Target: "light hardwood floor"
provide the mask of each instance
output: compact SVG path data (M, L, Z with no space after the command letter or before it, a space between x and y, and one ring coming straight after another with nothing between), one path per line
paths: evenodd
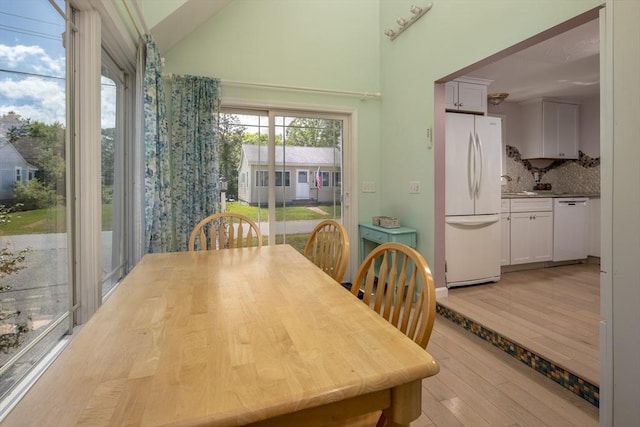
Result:
M457 427L534 426L567 427L572 426L589 427L598 425L598 411L596 407L493 346L440 316L436 316L434 330L427 349L437 360L441 369L437 375L423 380L422 414L411 427Z
M442 305L490 329L595 385L599 385L599 322L601 318L599 312L599 264L579 264L518 272L504 273L498 283L449 289L449 296L438 301Z
M437 316L432 337L427 348L440 364L441 370L439 374L423 381L423 415L411 426L598 426L598 408L490 344L441 316ZM580 264L543 269L506 273L498 283L450 289L449 297L438 300L439 303L531 350L551 361L597 385L599 380L598 324L600 320L599 309L599 266L594 264Z

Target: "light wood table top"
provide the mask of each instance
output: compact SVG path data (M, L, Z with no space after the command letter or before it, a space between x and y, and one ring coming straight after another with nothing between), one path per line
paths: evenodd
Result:
M141 425L222 426L258 423L273 425L319 425L313 419L332 419L385 407L397 424L407 424L420 414L421 379L437 373L438 365L426 352L287 244L266 247L146 255L2 423L3 426Z

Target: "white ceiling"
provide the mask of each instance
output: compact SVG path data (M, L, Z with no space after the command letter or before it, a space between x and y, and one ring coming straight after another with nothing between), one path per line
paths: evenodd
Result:
M566 32L500 60L468 73L465 75L493 80L488 92L506 92L510 95L505 102L519 102L544 96L572 100L579 100L593 97L599 95L599 41L598 20L593 20Z

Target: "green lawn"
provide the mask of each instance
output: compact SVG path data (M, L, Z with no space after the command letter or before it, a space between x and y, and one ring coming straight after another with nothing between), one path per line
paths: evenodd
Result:
M313 209L303 206L292 206L287 208L279 207L276 208L276 221L281 221L286 218L287 221L322 219L333 218L333 206L318 206ZM258 208L236 202L227 202L227 212L239 213L258 221L258 213L259 215L259 220L264 222L268 220L268 212L267 208ZM302 252L310 233L304 233L300 234L288 234L286 237L286 243L290 244L300 252ZM284 240L281 234L276 237L276 244L283 243ZM340 207L337 207L335 217L340 217ZM268 245L268 236L264 236L263 243ZM317 212L318 209L327 214Z
M61 233L66 232L66 206L56 206L58 207L17 212L10 213L10 222L0 225L0 235L38 234L43 233ZM110 230L112 226L112 204L102 205L103 230Z
M66 207L62 206L51 208L11 213L10 222L0 225L0 235L38 234L43 233L59 233L66 232ZM280 221L286 218L289 221L333 218L333 206L318 206L313 209L302 206L276 207L276 221ZM258 212L260 221L268 221L268 210L264 208L258 208L235 202L227 202L227 211L243 214L258 221ZM103 230L110 230L112 226L112 204L102 205ZM287 236L287 242L297 247L304 244L307 235L297 240L295 235ZM336 210L335 217L340 217L340 206ZM317 212L316 208L328 214L326 215Z
M328 215L324 215L304 206L287 206L286 208L280 207L276 207L276 221L281 221L285 218L290 221L333 218L333 206L328 206L320 205L315 207ZM268 208L259 208L236 202L227 202L227 211L230 212L242 214L251 218L257 221L259 213L260 221L267 221L268 217ZM336 209L335 217L340 217L340 205Z
M288 234L286 237L286 243L292 246L297 250L302 253L309 237L311 233L305 233L303 234ZM283 236L279 234L276 238L276 243L279 244L283 243ZM268 244L268 237L264 235L263 244Z

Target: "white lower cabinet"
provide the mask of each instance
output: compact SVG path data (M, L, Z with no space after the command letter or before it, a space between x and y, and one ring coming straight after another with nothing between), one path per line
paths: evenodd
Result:
M546 261L551 261L553 253L553 225L552 198L529 198L527 199L512 199L510 205L509 224L509 264L513 265Z
M511 226L510 233L511 237L510 262L512 265L526 263L548 261L552 259L553 237L553 221L552 212L524 212L522 213L511 213Z

